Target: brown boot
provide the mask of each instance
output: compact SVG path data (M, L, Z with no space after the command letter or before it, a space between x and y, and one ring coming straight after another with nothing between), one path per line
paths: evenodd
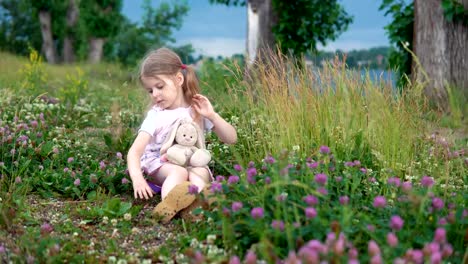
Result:
M157 205L153 211L153 215L157 217L162 217L161 222L168 223L178 212L192 204L195 201L196 197L195 195L188 192L188 189L191 184L189 182L185 182L174 187L162 201Z
M197 214L198 215L193 214L193 210L198 209L196 208L201 208L204 210L209 210L211 205L216 201L216 199L215 194L212 193L210 189L210 185L207 185L203 190L196 198L196 199L191 205L184 209L180 211L180 217L187 221L194 222L198 221L203 219L203 213Z

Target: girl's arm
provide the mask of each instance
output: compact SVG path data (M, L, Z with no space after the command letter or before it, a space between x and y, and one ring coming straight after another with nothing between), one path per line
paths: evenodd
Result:
M140 160L143 154L146 147L149 143L151 139L151 135L143 131L138 134L129 151L127 157L127 163L130 176L133 184L134 194L134 198L148 199L154 195L152 190L144 178L142 173L141 168Z
M227 144L232 144L236 143L237 139L237 133L234 127L222 118L219 114L215 113L211 116L207 118L212 122L214 126L212 130L219 137L221 141Z

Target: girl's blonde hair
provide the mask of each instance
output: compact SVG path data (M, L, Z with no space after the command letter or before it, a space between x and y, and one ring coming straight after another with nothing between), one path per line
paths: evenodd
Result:
M193 67L183 64L179 56L173 51L164 47L149 52L143 59L140 65L139 72L139 76L140 82L142 77L154 77L157 75L162 75L175 76L180 71L184 77L184 81L182 85L183 94L187 102L190 104L192 103L192 97L200 92L199 82Z

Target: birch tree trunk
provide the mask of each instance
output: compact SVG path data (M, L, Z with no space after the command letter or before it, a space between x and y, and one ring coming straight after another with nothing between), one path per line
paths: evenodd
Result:
M89 41L89 46L88 61L91 63L98 63L101 61L102 57L103 50L103 46L105 42L105 39L103 38L99 38L91 37Z
M52 33L51 20L51 15L49 11L39 11L39 18L43 43L42 44L42 48L48 63L55 64L57 63L57 54L53 39Z
M63 54L63 58L65 63L71 63L75 62L74 41L74 36L69 31L64 38ZM69 0L69 4L67 12L66 23L67 29L69 30L75 27L76 27L78 20L79 14L79 10L77 5L76 0Z
M277 23L277 17L273 9L272 2L271 0L251 0L247 2L247 10L248 14L247 19L247 53L248 63L251 64L263 56L266 56L267 50L275 48L275 39L272 30L273 26Z
M414 10L415 14L413 43L414 51L420 63L422 68L419 68L415 62L413 62L413 79L422 82L427 82L424 92L431 102L435 104L440 110L448 111L448 99L446 85L453 85L458 88L462 89L465 94L468 87L468 27L459 22L455 23L448 22L444 16L443 10L441 6L441 0L415 0L414 5ZM468 8L468 0L463 0L463 4Z

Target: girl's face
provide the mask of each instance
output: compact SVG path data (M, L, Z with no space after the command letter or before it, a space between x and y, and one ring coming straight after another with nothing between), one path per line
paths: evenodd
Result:
M183 76L179 71L174 77L166 75L158 75L154 77L141 77L141 81L144 88L149 93L152 100L155 105L163 109L169 109L167 110L175 109L179 107L188 107L188 104L185 100L181 86L182 86L183 82Z

